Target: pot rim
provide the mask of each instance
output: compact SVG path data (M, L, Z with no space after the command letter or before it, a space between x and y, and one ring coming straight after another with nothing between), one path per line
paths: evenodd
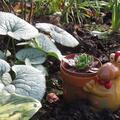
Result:
M66 68L64 64L65 64L65 63L62 59L60 66L61 70L63 70L68 73L74 76L78 76L83 77L90 76L88 77L92 76L90 77L97 75L97 73L91 73L93 72L89 73L86 73L81 71L79 72L74 72L69 69ZM99 66L98 68L100 68L102 65L101 61L97 58L94 56L93 56L95 61L98 61L99 63L98 62ZM77 55L77 53L73 53L73 54L66 55L65 58ZM68 63L66 63L66 64L67 64Z

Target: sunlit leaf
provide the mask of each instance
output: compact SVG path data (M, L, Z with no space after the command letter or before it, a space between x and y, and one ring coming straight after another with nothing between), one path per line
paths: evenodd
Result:
M55 45L48 36L42 33L40 33L40 35L36 38L37 44L38 42L38 47L42 49L50 55L57 57L60 59L62 55L61 54L61 53L57 48Z
M16 65L12 67L13 71L14 71L16 76L14 80L13 79L12 83L4 87L3 91L6 91L11 94L14 93L21 94L19 95L29 96L34 98L40 100L42 99L45 92L46 86L45 81L46 83L45 77L46 76L42 74L42 71L38 70L35 68L31 66L21 65Z
M33 26L22 19L18 17L11 13L1 12L0 13L0 35L7 35L17 40L22 40L20 39L28 40L33 38L37 36L38 34L38 30Z
M36 25L36 29L37 27L40 31L45 32L51 35L52 39L53 39L57 42L65 46L70 47L74 47L78 45L79 43L73 36L64 30L54 25L47 23L37 23Z
M23 96L15 94L7 95L3 94L5 93L0 93L0 120L29 120L39 109L40 107L41 109L41 103L35 99L33 98Z

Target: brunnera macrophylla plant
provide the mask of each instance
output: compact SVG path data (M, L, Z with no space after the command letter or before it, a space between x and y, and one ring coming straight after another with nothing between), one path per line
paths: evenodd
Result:
M29 56L33 55L32 53L31 55L31 50L32 52L34 47L34 53L41 57L41 59L39 60L39 57L37 59L37 61L42 61L41 63L43 63L48 55L54 56L60 60L61 60L63 56L62 55L59 49L57 49L56 44L55 46L54 42L57 42L61 44L62 45L69 47L74 47L78 45L79 44L77 40L74 37L64 30L54 25L46 23L38 23L36 24L36 28L22 19L18 17L11 13L1 12L0 13L0 35L9 36L11 39L12 37L13 42L17 40L17 42L21 42L22 40L26 41L27 39L27 43L18 43L19 45L22 44L22 45L25 44L29 45L29 46L28 50L27 48L21 51L18 51L19 54L22 52L23 54L25 51L25 55L27 52L27 56L26 57L24 54L21 59L20 56L20 55L17 54L16 57L21 60L23 60L25 60L27 57L27 61L29 61ZM47 33L50 35L48 36L45 34L43 33ZM33 59L34 59L34 55L32 58ZM37 31L39 30L40 32ZM24 56L24 59L23 58L23 56ZM7 45L9 45L8 43ZM30 55L29 54L30 52ZM36 55L35 56L37 57Z
M11 13L4 12L0 12L0 35L2 36L6 36L4 37L8 36L7 41L5 44L6 47L4 51L5 51L5 56L7 56L6 53L7 53L6 51L8 50L10 42L12 43L12 47L14 51L13 55L15 55L16 50L15 45L17 43L23 40L26 41L26 40L28 41L37 36L38 36L39 32L38 31L35 27L24 20Z
M38 70L31 66L23 65L15 65L11 67L10 66L7 62L1 59L0 60L0 108L1 106L0 113L0 119L2 120L3 118L7 120L8 119L12 120L14 119L18 120L19 119L29 119L41 108L41 104L40 102L45 92L46 86L45 81L45 77L40 70ZM15 75L14 79L12 79L12 78L9 72L10 72L11 69L13 71Z
M64 30L63 29L51 24L47 23L38 23L37 22L36 27L40 31L39 36L35 37L33 40L26 43L26 42L18 44L19 45L27 44L28 45L32 47L22 49L16 53L16 58L21 61L23 61L27 64L38 67L37 66L39 65L39 69L41 69L40 66L43 68L44 67L40 65L43 63L44 63L47 58L47 56L52 56L58 59L58 60L62 60L64 56L62 54L58 48L57 48L55 44L56 42L62 45L69 47L74 47L78 45L79 44L77 40L70 34Z
M36 70L36 69L30 66L24 66L26 65L18 66L14 66L11 68L9 64L5 61L1 59L6 59L6 55L1 50L0 52L0 62L0 104L1 108L0 113L0 119L2 120L3 118L7 120L8 119L24 119L29 119L32 115L36 113L39 108L41 108L41 104L40 101L42 98L45 92L46 85L45 82L45 77L40 70ZM38 35L39 32L38 31L36 28L20 18L11 13L1 12L0 13L0 35L7 36L9 36L10 40L17 41L25 40L29 40L33 38ZM11 79L11 75L9 73L10 69L14 70L15 76L14 80ZM42 87L38 86L40 85L44 86ZM11 113L13 112L17 113L15 114ZM42 88L41 90L38 88ZM7 43L6 43L6 44L10 45ZM4 110L4 114L3 112Z
M35 26L42 32L41 34L36 28L20 18L12 14L13 13L0 12L0 35L7 36L9 36L11 41L17 41L19 42L23 40L26 41L27 39L27 45L25 41L25 43L18 43L21 44L26 44L25 48L22 49L16 53L17 60L24 61L26 65L15 65L11 67L10 66L6 61L5 61L1 59L6 59L6 55L1 50L0 53L0 93L4 93L0 95L0 97L3 96L3 98L7 99L6 102L0 101L0 105L4 104L5 105L10 102L10 105L7 109L6 105L1 108L0 113L2 112L1 110L5 110L7 114L6 119L10 118L11 116L11 119L17 119L21 118L23 119L26 115L26 119L28 119L41 107L41 103L40 102L44 95L46 87L46 81L45 79L46 71L43 66L41 66L42 62L43 64L47 58L48 55L54 56L60 60L64 57L62 55L60 51L60 49L59 51L54 43L55 42L57 42L63 45L71 47L74 47L78 45L78 41L71 35L62 29L58 27L51 24L45 24L47 23L40 24L40 23ZM10 107L15 105L14 104L14 100L18 101L17 106L18 104L18 108L14 107L12 108L17 108L15 110ZM12 77L9 73L10 69L14 72L15 76L16 77L12 79ZM12 116L7 112L12 111L16 111L18 110L15 115ZM50 33L50 37L43 33L45 32L46 33ZM0 115L0 119L6 116L1 116L2 114L0 114ZM27 111L25 116L23 111ZM24 109L21 110L22 106ZM20 103L22 102L20 101L26 101L24 102ZM44 30L48 29L48 31ZM29 107L24 107L27 106ZM32 111L31 113L29 112Z

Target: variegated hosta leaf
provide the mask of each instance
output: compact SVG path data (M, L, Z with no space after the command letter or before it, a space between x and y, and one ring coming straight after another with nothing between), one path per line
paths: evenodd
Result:
M51 35L52 39L61 44L68 47L74 47L78 45L79 43L73 36L66 31L54 25L47 23L37 23L36 25L36 29L37 27L40 31L48 33Z
M3 91L6 91L11 94L12 93L16 93L21 95L33 97L34 98L40 100L43 98L45 92L46 86L45 75L42 74L40 70L38 70L35 68L31 66L21 65L16 65L12 67L12 68L16 75L15 80L13 80L11 84L4 87Z
M22 49L16 53L17 60L18 59L21 61L26 61L24 60L29 59L29 62L32 64L41 64L45 62L46 58L46 53L43 52L35 48L24 48L26 49Z
M18 17L11 13L1 12L0 13L0 35L8 35L13 38L17 40L22 40L20 39L28 40L33 38L37 36L38 34L38 30L33 26L22 19Z
M38 47L41 48L46 52L51 55L56 56L60 59L62 55L61 54L61 53L57 48L55 45L48 36L42 33L40 33L40 35L36 38L37 44L38 42Z
M37 100L33 98L19 95L16 94L6 95L2 93L0 93L0 120L29 120L41 107L41 103Z
M5 61L1 59L0 60L0 77L5 73L10 71L10 65Z

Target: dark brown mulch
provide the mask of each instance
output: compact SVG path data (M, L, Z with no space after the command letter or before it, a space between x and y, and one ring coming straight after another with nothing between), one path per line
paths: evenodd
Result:
M60 101L59 101L55 103L50 104L50 103L43 104L43 108L35 115L33 116L31 120L120 120L120 110L119 110L115 112L114 113L109 110L105 109L101 111L96 111L98 112L93 111L88 101L82 101L81 99L81 101L69 104L65 103L65 102L61 97Z
M43 103L43 108L33 116L31 120L120 120L120 110L119 110L115 112L111 112L111 111L106 109L99 112L96 112L92 110L90 105L88 101L80 101L75 103L69 104L65 103L62 96L61 95L60 101L51 104L47 102ZM102 63L109 61L109 55L111 52L115 52L116 50L120 50L120 47L119 34L111 37L110 38L109 40L101 40L96 37L91 36L89 32L83 29L84 30L78 32L82 32L78 34L70 33L73 34L76 38L77 36L80 43L81 44L77 47L72 49L70 48L63 47L58 45L58 46L63 53L66 54L73 52L77 53L86 52L95 56L101 59ZM60 69L58 68L60 67L53 69L53 65L51 68L52 72L51 72L54 76L54 72L55 72ZM58 79L57 77L56 75L56 79Z
M60 101L51 104L47 102L43 102L43 108L33 116L31 120L120 120L120 110L119 110L115 112L111 112L111 111L106 109L99 112L96 112L92 110L90 105L88 101L82 101L82 100L78 102L69 104L65 103L62 96L60 97ZM80 44L80 45L75 48L70 48L64 47L58 44L57 45L63 54L76 53L83 53L85 52L93 55L100 59L102 62L103 63L109 61L109 57L110 53L117 51L115 50L120 50L120 35L118 34L113 35L106 39L98 39L98 37L92 36L89 31L79 26L76 27L76 26L72 24L67 24L69 25L65 25L64 28L65 29L75 37L77 38ZM52 66L51 65L50 73L54 75L55 71L59 71L59 67L58 67L54 66L54 62ZM58 79L56 75L56 80ZM59 66L59 62L58 65Z

